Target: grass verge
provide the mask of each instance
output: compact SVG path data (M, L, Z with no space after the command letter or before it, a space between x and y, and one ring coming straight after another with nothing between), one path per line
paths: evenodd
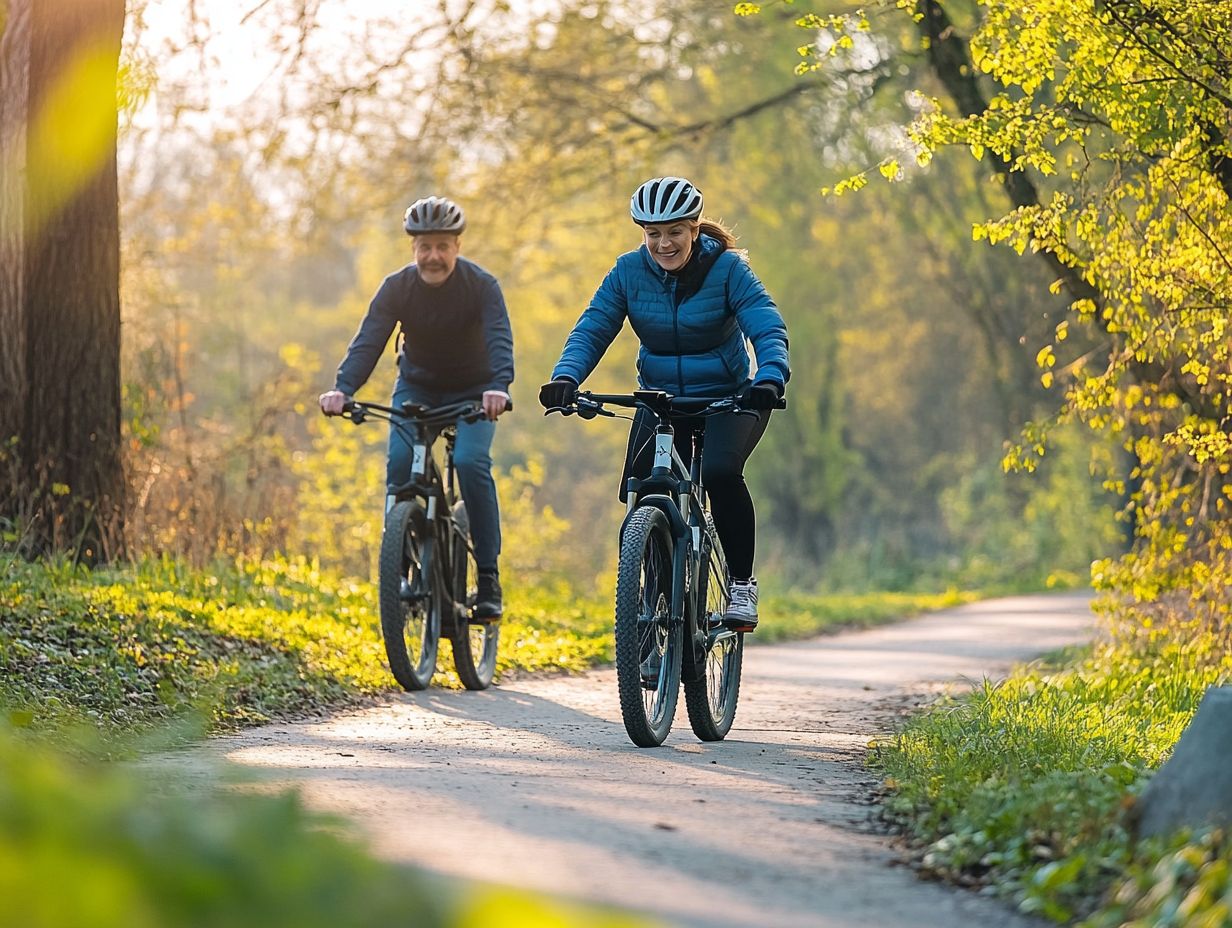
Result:
M1208 687L1226 682L1232 674L1226 637L1201 626L1173 626L1106 643L1058 662L1027 665L1001 684L986 684L966 698L939 703L873 752L890 794L886 808L919 843L921 867L955 882L992 887L1012 898L1021 909L1064 922L1084 917L1088 926L1229 924L1229 857L1223 835L1180 837L1170 843L1135 844L1126 824L1126 811L1147 778L1171 750Z
M302 716L395 689L385 664L373 585L329 576L307 563L284 560L223 565L212 570L192 570L173 560L154 560L88 572L65 563L30 563L11 559L0 563L0 700L12 725L41 732L83 726L120 735L193 712L202 716L207 732ZM497 672L506 678L518 672L577 671L612 660L610 593L579 596L564 586L530 588L510 583ZM766 597L758 641L804 637L832 628L861 626L972 599L972 595L951 593L937 596L900 594L825 596L786 595ZM445 644L436 683L456 686Z

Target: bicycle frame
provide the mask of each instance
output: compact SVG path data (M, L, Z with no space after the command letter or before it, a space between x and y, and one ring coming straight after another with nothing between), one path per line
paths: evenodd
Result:
M407 402L399 409L372 403L351 403L347 410L352 421L359 423L370 413L388 421L410 439L411 463L409 479L402 484L387 487L385 513L401 500L416 498L423 500L426 517L433 530L424 541L423 561L428 565L432 584L438 590L449 590L448 579L454 572L452 544L447 543L458 533L453 520L453 508L458 499L456 475L453 457L457 421L474 421L484 414L472 402L462 402L431 409ZM456 629L459 622L465 622L466 606L451 599L442 617L442 632L448 633ZM443 437L446 444L443 475L432 451L437 439ZM410 598L422 599L432 595L431 588L409 590ZM426 577L420 577L420 584L429 583Z

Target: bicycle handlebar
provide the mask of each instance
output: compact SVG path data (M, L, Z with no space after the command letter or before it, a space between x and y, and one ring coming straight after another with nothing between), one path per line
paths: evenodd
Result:
M578 392L572 405L548 409L545 413L559 412L563 415L577 414L584 419L600 415L611 417L617 415L605 409L604 405L613 405L631 408L642 408L661 416L673 414L701 416L713 415L728 412L756 414L756 411L744 409L740 404L738 395L718 397L680 397L661 391L642 390L627 394L602 394L585 391ZM780 398L776 404L775 409L786 408L786 399Z
M409 402L404 403L400 409L376 403L350 400L343 404L342 416L358 424L364 421L368 413L375 412L385 414L377 418L386 418L416 421L428 425L443 425L457 421L474 422L487 417L481 405L469 400L455 402L436 407L427 407ZM506 400L506 410L512 409L512 400Z

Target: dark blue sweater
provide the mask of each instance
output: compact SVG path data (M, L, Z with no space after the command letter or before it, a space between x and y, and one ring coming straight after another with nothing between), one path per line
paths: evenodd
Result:
M511 327L503 296L496 278L468 259L459 257L452 275L440 286L429 286L420 279L417 267L413 263L386 277L374 297L337 373L335 388L352 396L369 378L396 326L400 326L399 369L401 380L440 395L477 396L487 390L508 391L514 375Z

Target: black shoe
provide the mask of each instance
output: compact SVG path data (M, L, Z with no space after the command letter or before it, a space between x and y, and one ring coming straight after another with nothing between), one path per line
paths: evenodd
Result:
M472 621L481 622L490 622L499 619L503 614L502 592L498 573L494 571L481 571L478 575L478 590L475 605L472 611Z
M652 648L649 654L639 665L641 685L644 690L657 690L662 667L662 653L656 648Z

